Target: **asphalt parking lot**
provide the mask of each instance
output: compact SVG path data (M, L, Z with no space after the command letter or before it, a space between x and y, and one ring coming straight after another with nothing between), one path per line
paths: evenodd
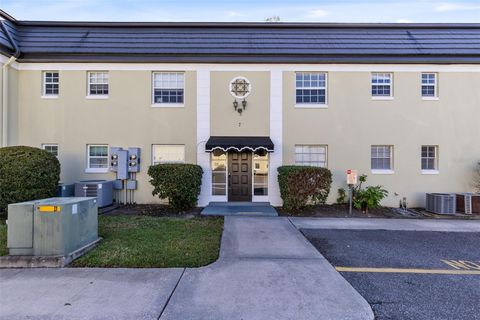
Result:
M417 320L470 319L480 319L480 233L367 230L313 230L301 230L310 241L370 304L378 320L387 319Z

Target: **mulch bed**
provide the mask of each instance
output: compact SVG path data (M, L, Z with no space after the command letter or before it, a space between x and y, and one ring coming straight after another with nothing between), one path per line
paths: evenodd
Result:
M351 215L348 214L348 205L344 204L333 204L329 205L325 204L326 205L317 205L308 207L303 210L295 212L286 211L284 208L276 208L276 209L280 216L316 217L349 218L347 217L360 218L402 218L413 219L411 218L420 219L443 219L476 220L480 220L480 215L476 214L472 215L467 215L458 213L454 215L442 215L426 212L424 208L412 208L408 210L407 214L401 214L397 208L383 207L372 209L365 213L359 210L353 209Z
M132 204L130 205L119 205L114 209L110 211L103 213L103 215L122 215L145 216L172 217L190 217L199 216L201 211L204 208L198 207L194 208L187 211L178 212L174 210L170 207L166 205L162 204Z
M369 210L367 214L359 210L353 209L351 215L348 214L348 205L340 204L332 204L330 205L320 205L310 206L303 210L292 213L282 208L276 208L276 209L280 216L288 216L311 217L331 217L344 218L348 217L365 218L397 218L402 216L394 212L392 208L385 207L381 207L376 209Z

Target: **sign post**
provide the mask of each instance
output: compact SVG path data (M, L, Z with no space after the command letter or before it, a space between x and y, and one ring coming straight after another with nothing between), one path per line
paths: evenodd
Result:
M349 215L353 214L352 213L353 199L353 187L356 183L357 184L358 177L357 170L354 170L351 169L347 170L347 184L349 188Z

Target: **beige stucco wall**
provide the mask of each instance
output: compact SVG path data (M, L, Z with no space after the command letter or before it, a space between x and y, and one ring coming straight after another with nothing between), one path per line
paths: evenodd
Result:
M334 183L328 201L335 201L338 187L345 187L345 170L355 169L368 175L368 184L382 184L390 193L385 205L397 206L401 197L407 197L407 201L412 205L424 205L424 192L452 192L471 191L471 174L475 165L480 159L480 125L480 73L454 73L444 72L439 74L439 101L423 101L420 92L420 72L394 72L394 101L375 101L370 98L370 72L328 72L328 109L305 109L295 108L294 72L284 72L283 148L284 164L294 164L294 144L328 144L328 168L332 170ZM394 145L394 174L389 175L372 174L370 168L370 145ZM422 145L439 145L439 175L421 175L420 151Z
M196 72L186 72L185 89L185 106L181 108L156 108L151 106L152 88L152 71L109 71L109 99L95 100L86 99L86 71L60 71L60 93L58 99L41 99L42 72L21 70L19 74L19 90L18 125L21 129L18 135L18 143L39 147L44 143L59 143L59 157L62 167L61 181L68 183L81 179L115 178L114 173L85 173L87 157L86 152L86 144L105 144L122 147L140 147L142 153L141 172L136 176L139 182L136 197L136 202L151 202L156 200L151 194L152 189L148 181L147 168L151 163L151 144L185 144L186 162L196 163Z
M19 95L18 91L19 87L19 73L17 69L9 67L8 70L8 145L14 145L18 144L18 134L20 130L18 123L19 118L18 109L18 99Z
M338 187L345 187L345 169L356 169L368 175L368 184L381 184L391 193L385 204L397 207L399 199L405 196L411 205L423 205L424 191L470 191L470 176L475 163L480 160L480 125L480 73L439 72L439 101L424 101L420 95L420 72L394 72L394 99L387 101L373 101L370 95L370 72L341 72L328 72L328 109L295 109L295 93L294 72L283 72L283 164L294 164L294 144L328 144L328 167L333 171L334 181L329 201L335 201ZM135 146L142 148L141 172L137 176L139 187L136 193L136 202L151 202L157 200L152 196L146 168L151 164L151 144L186 144L186 162L196 163L196 122L197 94L196 71L186 71L185 108L151 108L151 71L110 71L110 94L107 100L86 100L86 71L60 71L60 95L58 99L41 99L41 71L12 70L9 79L11 105L17 106L9 113L10 144L22 144L40 147L42 143L58 143L62 168L62 181L68 183L81 179L115 178L114 174L86 173L86 144L105 144L123 147ZM222 136L268 136L270 131L270 72L213 71L210 75L210 134ZM394 175L379 175L370 173L370 148L372 144L394 145ZM247 98L247 109L241 116L233 110L233 99L228 90L229 81L238 76L244 76L252 82L252 94ZM439 145L439 175L422 175L420 168L420 145Z
M8 123L7 128L7 144L12 145L17 144L18 132L18 87L18 71L10 66L7 66L6 69L8 82L7 93L7 99L6 103ZM3 111L3 74L5 71L3 62L0 65L0 107L1 105L0 111ZM0 112L0 138L2 138L3 130L3 112Z
M211 73L211 86L210 90L211 94L211 136L269 136L270 84L270 76L269 72L227 72L219 71ZM252 86L252 93L246 98L247 106L245 111L241 115L234 110L233 104L234 98L229 91L229 85L232 79L241 76L246 77L250 82Z
M2 116L3 117L2 113L3 107L3 68L4 64L0 62L0 146L2 145L1 142L2 144L1 138L2 140L3 120Z

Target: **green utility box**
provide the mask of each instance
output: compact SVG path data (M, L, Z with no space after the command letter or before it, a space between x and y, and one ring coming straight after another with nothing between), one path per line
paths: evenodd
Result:
M65 256L98 240L98 209L96 197L68 197L66 198L52 198L13 204L8 205L8 218L7 245L10 255L51 256Z

